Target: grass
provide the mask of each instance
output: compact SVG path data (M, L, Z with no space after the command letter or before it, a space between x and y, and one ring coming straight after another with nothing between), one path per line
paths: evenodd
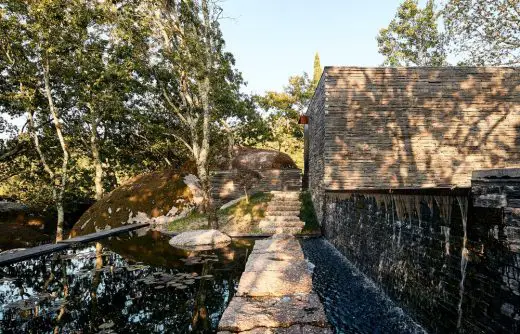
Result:
M300 218L305 224L304 229L303 227L302 233L311 233L320 232L321 230L312 201L311 194L308 192L302 192L300 195L301 206L300 211Z
M219 230L226 232L245 233L259 233L258 222L264 218L268 202L272 199L272 195L268 193L257 193L250 196L248 202L244 199L233 205L223 210L218 210L217 214L219 221ZM183 218L172 221L168 225L168 230L174 232L180 232L197 229L203 229L207 228L207 215L196 212L194 212Z
M243 200L223 210L219 210L217 214L219 219L219 230L226 232L257 234L262 232L258 227L258 222L264 218L268 202L272 199L272 195L268 193L258 193L251 196L248 204L245 200ZM306 192L301 192L300 197L301 204L300 211L300 218L305 224L302 233L320 233L321 229L315 212L310 193ZM168 230L174 232L181 232L189 230L203 229L207 229L207 216L198 212L194 212L186 217L170 222L168 226Z

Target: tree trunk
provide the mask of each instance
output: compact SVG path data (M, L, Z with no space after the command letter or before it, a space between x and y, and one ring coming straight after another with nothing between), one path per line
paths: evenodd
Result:
M203 169L203 172L205 180L201 180L206 202L206 208L208 219L208 223L211 228L218 229L218 218L213 203L211 195L211 186L209 172L208 159L210 147L209 139L210 133L211 109L209 98L210 96L210 72L213 67L211 49L211 26L209 8L207 0L202 0L202 9L204 20L204 24L205 34L204 43L206 63L206 68L203 79L200 84L200 93L203 115L202 143L198 161L201 165L199 169Z
M44 169L48 174L50 179L50 183L52 190L52 197L56 207L58 213L57 222L57 226L56 241L62 240L63 236L63 231L62 227L64 218L63 206L60 200L55 182L56 177L54 172L48 164L41 148L38 136L34 130L35 128L33 113L29 111L27 115L29 121L29 125L28 129L29 133L33 140L34 145ZM60 213L60 207L61 209L61 216Z
M101 200L102 197L104 192L103 187L103 169L99 154L99 151L92 152L95 168L95 175L94 179L95 189L95 197L96 201Z
M57 222L56 237L56 241L60 241L63 240L63 230L64 214L64 210L62 200L60 200L56 202L57 216Z
M204 210L207 216L208 222L208 227L212 229L219 229L218 219L211 194L211 182L209 174L207 168L207 161L202 161L198 160L197 163L197 170L203 193L204 201Z
M61 124L54 102L52 95L50 83L49 65L48 58L46 64L43 65L44 89L48 102L50 111L57 136L59 140L63 155L61 174L61 181L57 185L54 179L53 182L54 186L58 192L55 196L55 203L58 214L57 221L56 241L62 240L63 236L64 211L63 208L63 197L65 190L68 173L68 165L69 155L68 150L61 128Z
M100 154L98 133L97 130L99 121L95 112L90 103L89 102L88 106L91 112L92 117L90 143L93 162L95 169L94 185L95 187L95 198L98 202L103 196L103 168L101 159Z

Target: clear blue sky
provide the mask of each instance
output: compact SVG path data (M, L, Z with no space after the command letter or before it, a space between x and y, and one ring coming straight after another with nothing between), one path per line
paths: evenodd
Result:
M242 72L248 85L243 91L261 93L267 90L279 90L285 85L289 76L305 71L311 75L315 51L319 52L322 66L334 65L375 66L382 64L383 58L378 54L376 36L380 28L386 27L395 14L401 0L227 0L220 3L224 10L221 26L228 50L235 55L237 68Z

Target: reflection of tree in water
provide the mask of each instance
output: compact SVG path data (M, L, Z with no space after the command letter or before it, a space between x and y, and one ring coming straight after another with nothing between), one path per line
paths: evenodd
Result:
M64 266L64 261L65 260L61 259L59 260L62 273L62 284L63 290L62 288L63 301L60 306L59 311L56 317L56 324L54 328L54 333L56 334L60 332L60 325L62 321L63 316L65 315L66 309L67 298L69 295L69 288L67 276L67 268L65 264Z
M126 332L170 332L183 333L187 332L206 333L213 332L232 294L244 267L247 247L232 247L217 251L202 253L215 257L215 261L204 261L190 265L178 266L179 260L187 254L160 260L176 264L173 268L153 267L124 258L98 243L92 246L37 258L0 268L0 317L4 319L0 325L0 332L72 332L79 329L88 332L98 332L103 324L114 330ZM189 274L196 273L199 277L211 274L211 278L198 280L182 289L166 285L150 284L148 277L174 276L183 273ZM15 304L22 299L23 303Z

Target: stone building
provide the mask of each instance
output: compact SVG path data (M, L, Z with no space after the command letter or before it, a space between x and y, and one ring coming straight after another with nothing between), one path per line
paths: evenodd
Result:
M520 324L520 173L514 167L520 167L520 68L501 67L389 68L326 67L307 111L305 138L304 185L308 185L324 236L344 255L426 329L433 333L495 333L518 332Z
M359 190L411 189L469 187L472 170L492 168L520 167L520 69L503 67L456 67L436 68L430 67L392 68L326 67L307 111L308 121L306 136L304 184L308 184L319 213L323 193Z

